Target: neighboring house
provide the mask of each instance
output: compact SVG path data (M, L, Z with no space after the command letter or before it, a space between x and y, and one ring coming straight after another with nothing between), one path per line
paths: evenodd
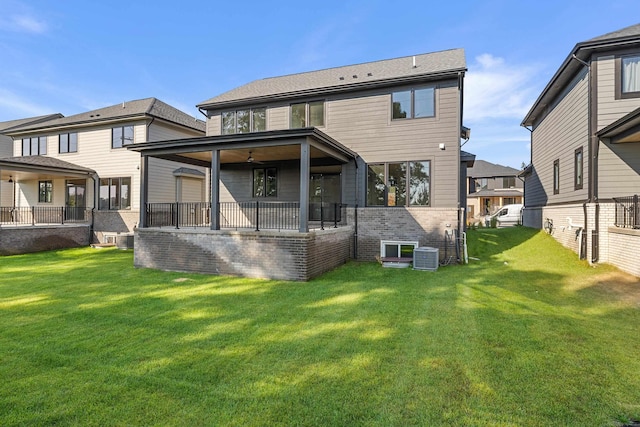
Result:
M574 47L523 120L522 125L531 131L531 164L522 172L525 179L525 199L524 224L540 228L546 226L555 238L591 262L608 262L640 277L640 264L637 260L637 254L640 250L640 209L637 196L640 191L640 24L579 43Z
M0 225L5 233L18 228L24 233L34 233L29 227L39 227L38 236L46 235L42 227L49 227L50 233L42 242L34 245L34 249L49 248L65 241L100 243L113 242L119 234L131 235L139 219L140 154L127 150L128 146L160 140L198 137L204 135L205 123L186 114L155 98L147 98L123 103L67 117L60 116L44 121L22 123L4 131L4 136L12 138L12 157L0 158L1 182L13 181L10 188L3 185ZM154 159L150 166L150 176L157 184L146 196L150 201L168 203L200 199L207 194L204 168L187 168L181 163ZM18 244L9 247L0 247L0 254L21 251ZM60 227L73 224L77 230L71 231L72 227ZM30 240L13 238L14 242Z
M519 171L513 168L492 163L482 160L476 160L473 166L467 171L468 179L467 213L470 222L475 218L477 219L494 213L502 206L510 204L523 204L523 181L518 177Z
M398 257L405 252L406 243L440 248L440 259L456 257L457 236L464 227L464 207L466 203L466 169L475 157L460 150L460 138L467 138L469 130L462 126L463 83L466 66L462 48L439 52L257 80L205 101L197 107L207 116L207 136L180 141L167 141L130 147L142 154L143 171L153 158L172 159L209 169L212 177L210 201L203 199L202 204L181 204L173 230L164 226L169 213L146 197L136 237L135 264L143 267L300 280L307 280L352 258L373 260L377 257ZM142 196L153 192L156 183L143 172ZM381 248L382 240L394 241L387 246Z
M41 123L42 122L53 119L63 117L60 113L40 116L15 120L10 121L0 122L0 158L11 157L13 154L13 139L5 134L5 132L9 132L12 128L29 124ZM9 206L12 202L13 175L6 173L3 174L0 168L0 206Z

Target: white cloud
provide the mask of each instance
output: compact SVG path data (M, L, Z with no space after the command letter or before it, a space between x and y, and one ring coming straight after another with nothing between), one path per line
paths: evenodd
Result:
M526 114L539 92L536 80L537 72L537 67L530 65L515 65L509 64L502 58L487 54L483 54L475 58L475 63L471 65L465 79L465 93L464 108L465 120L475 121L493 118L513 118L521 120Z
M47 24L43 21L35 18L31 16L21 15L16 15L11 17L8 23L8 28L16 31L32 33L37 34L41 34L46 32L48 28Z

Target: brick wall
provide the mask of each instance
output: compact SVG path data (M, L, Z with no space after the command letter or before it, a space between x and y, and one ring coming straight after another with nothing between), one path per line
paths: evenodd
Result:
M89 245L89 225L62 225L60 226L36 226L22 227L0 228L0 255L11 255L66 248L86 246Z
M458 222L458 210L450 208L425 208L421 207L411 208L381 208L368 207L364 208L358 208L357 253L359 260L375 260L380 254L380 240L409 241L418 241L420 246L438 247L441 261L445 258L445 231L457 230ZM455 255L455 247L449 245L446 249L448 256ZM353 224L353 212L350 212L349 224Z
M304 281L313 278L346 262L350 256L350 244L353 234L353 227L343 227L335 229L318 230L307 233L267 231L254 232L221 230L217 231L198 229L137 229L135 237L134 266L176 271L181 271L263 278Z
M627 229L614 227L608 227L607 232L608 252L607 262L608 262L633 275L640 277L640 263L638 260L638 253L640 253L640 230Z

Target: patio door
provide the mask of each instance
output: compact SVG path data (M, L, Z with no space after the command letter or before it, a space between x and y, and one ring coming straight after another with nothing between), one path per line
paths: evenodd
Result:
M340 220L340 209L335 209L335 205L341 203L341 175L338 173L313 173L310 177L310 195L309 220L314 221L320 221L322 217L326 221ZM335 217L337 212L338 218Z
M84 220L85 214L85 200L86 180L66 180L65 220Z

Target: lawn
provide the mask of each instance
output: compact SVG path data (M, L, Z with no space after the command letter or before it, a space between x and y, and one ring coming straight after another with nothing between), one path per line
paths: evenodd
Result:
M0 258L0 426L47 425L118 426L130 425L223 426L325 425L330 426L618 426L640 418L640 281L608 266L591 267L543 233L520 227L508 229L485 229L469 231L470 265L441 267L437 272L386 269L374 263L350 263L309 283L299 283L212 276L133 269L131 251L83 248Z

